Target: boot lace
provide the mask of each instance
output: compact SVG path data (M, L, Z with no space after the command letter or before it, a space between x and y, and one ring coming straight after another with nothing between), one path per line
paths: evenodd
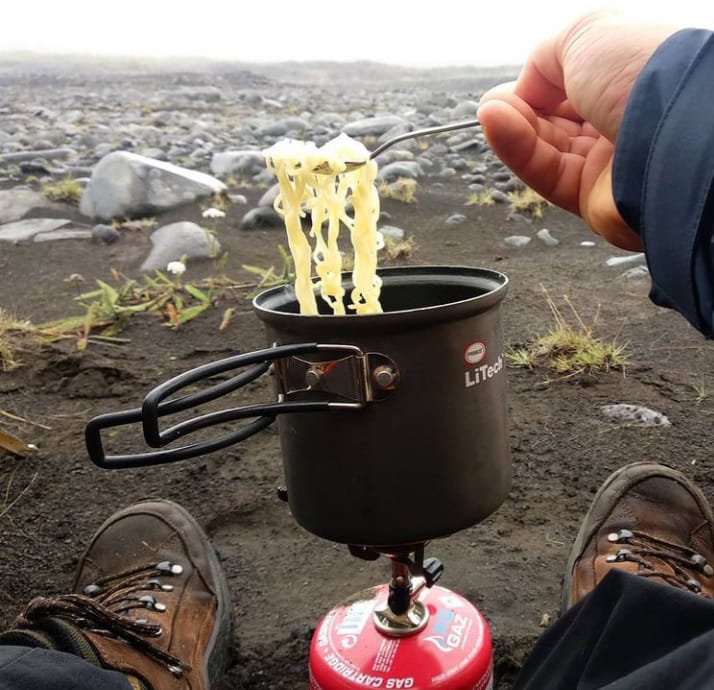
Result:
M642 568L637 574L644 577L657 577L672 585L699 594L703 594L701 582L693 576L692 571L710 579L714 573L714 568L707 561L705 557L694 550L682 545L673 543L636 530L621 529L608 535L608 541L612 543L626 544L615 553L605 559L609 562L620 562L627 561L639 564Z
M162 613L168 609L149 592L156 591L170 592L174 586L162 582L159 577L174 576L183 573L182 565L165 561L160 563L143 565L101 578L94 583L85 586L82 594L73 593L51 598L38 597L32 600L15 622L18 627L39 625L44 617L58 617L69 621L81 629L123 641L165 665L172 674L179 677L190 670L190 666L149 640L163 634L162 626L145 618L128 616L128 612L141 609Z

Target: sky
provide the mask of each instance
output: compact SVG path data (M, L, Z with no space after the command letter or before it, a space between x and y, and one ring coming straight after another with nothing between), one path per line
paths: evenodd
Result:
M588 0L411 0L395 2L387 0L229 0L125 0L107 3L96 0L4 0L0 30L0 52L25 51L44 53L145 56L155 57L194 56L255 62L277 62L287 60L366 60L411 66L421 66L522 64L533 47L565 26L569 20L589 10L613 7L636 19L714 28L714 10L707 0L627 0L609 5Z

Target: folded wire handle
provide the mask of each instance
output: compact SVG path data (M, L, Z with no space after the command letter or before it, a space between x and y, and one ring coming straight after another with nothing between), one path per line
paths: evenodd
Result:
M212 412L178 423L164 431L159 428L160 417L180 412L221 397L251 382L266 372L275 360L332 349L338 350L349 349L360 352L358 348L303 343L295 345L282 345L230 357L189 370L159 385L147 394L141 408L102 414L90 420L85 428L85 442L91 460L100 467L107 469L130 468L161 464L197 457L227 447L245 439L270 425L279 413L323 411L335 407L358 408L364 406L359 403L337 403L329 401L286 401L237 407ZM153 448L160 448L173 441L194 431L226 422L241 419L254 419L238 429L213 440L197 442L181 447L131 454L106 455L100 434L107 429L141 422L146 443ZM251 367L231 378L198 392L167 399L182 388L207 378L250 365Z

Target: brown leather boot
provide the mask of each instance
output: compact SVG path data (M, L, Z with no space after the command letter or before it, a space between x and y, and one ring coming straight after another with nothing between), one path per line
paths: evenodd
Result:
M619 569L714 599L714 520L711 509L701 491L679 471L653 463L634 463L617 470L607 479L598 492L582 524L570 555L563 586L563 612L594 588L612 568Z
M72 594L50 599L34 599L18 621L18 628L45 635L56 643L59 636L65 641L58 648L68 648L99 665L126 673L134 687L148 686L154 690L207 690L217 688L227 664L230 639L230 604L225 576L209 540L193 517L183 508L169 501L157 500L141 503L117 512L100 527L80 562Z

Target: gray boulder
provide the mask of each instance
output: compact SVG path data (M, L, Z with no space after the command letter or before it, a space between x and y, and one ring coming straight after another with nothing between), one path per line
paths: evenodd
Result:
M667 416L659 412L643 406L630 404L621 404L616 404L606 405L601 408L603 414L609 419L620 423L629 424L635 424L645 426L652 426L667 427L672 425Z
M239 150L237 151L226 151L213 154L210 166L212 173L219 176L224 176L236 173L244 175L252 175L263 171L266 167L265 156L261 151L253 150Z
M258 206L263 207L273 207L274 203L278 196L280 192L280 186L278 182L269 188L262 196L258 202Z
M291 117L272 123L268 124L259 128L255 133L259 136L269 136L276 137L285 136L288 132L295 131L303 131L309 128L308 122L301 118L295 117Z
M71 224L72 220L57 218L35 218L31 219L26 219L0 225L0 241L21 241L33 238L37 235L43 233L49 233Z
M423 172L418 163L414 161L398 161L387 165L380 169L378 173L378 180L387 182L388 183L400 178L406 178L417 179Z
M117 218L130 218L159 213L223 191L227 188L222 182L207 174L124 151L117 151L107 155L96 166L88 185L83 194L80 204L80 212L92 218L105 221Z
M184 256L190 259L212 258L217 256L221 250L220 244L214 235L195 223L186 221L182 221L163 226L151 234L151 240L153 247L149 255L141 266L141 271L165 270L168 263L172 261L178 261Z
M241 222L240 228L243 230L250 230L269 227L279 227L284 226L284 222L281 216L270 206L261 206L251 210L245 214Z
M405 122L403 118L393 115L384 115L386 116L371 117L358 120L349 123L344 126L342 130L347 135L352 137L367 136L380 136L392 128Z
M29 150L3 154L0 154L0 163L12 164L41 158L47 160L58 160L70 158L76 155L74 150L69 148L57 148L55 149Z
M63 206L49 202L47 198L41 193L28 188L13 188L15 189L0 190L0 223L7 223L20 219L28 213L32 208L40 208L61 210Z

